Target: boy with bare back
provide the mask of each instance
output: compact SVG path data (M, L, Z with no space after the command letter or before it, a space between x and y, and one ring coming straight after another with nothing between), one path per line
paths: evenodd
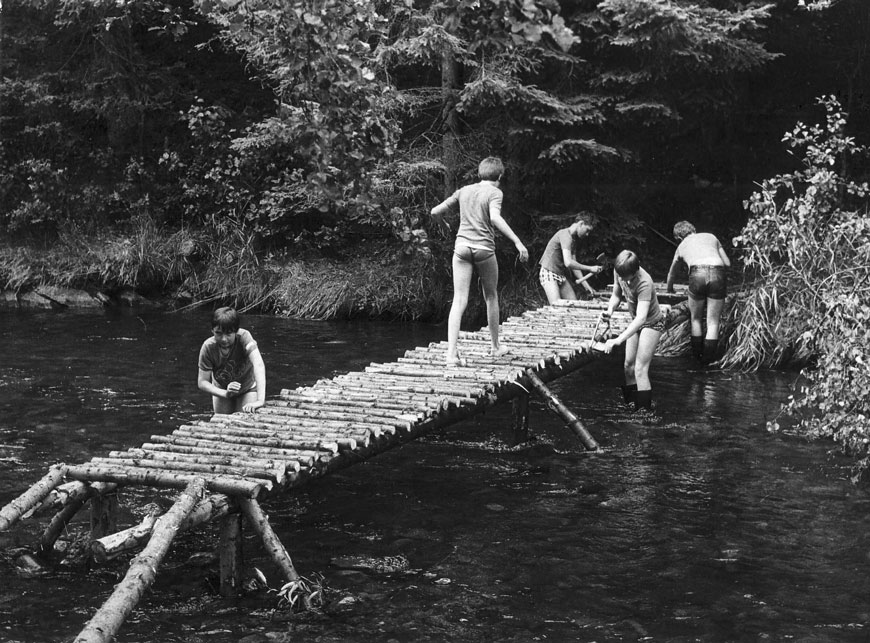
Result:
M691 345L693 355L701 362L711 362L718 358L718 347L720 320L727 291L727 281L726 268L730 266L730 261L717 237L709 233L698 233L693 225L686 221L680 221L674 225L674 236L680 243L675 253L667 278L667 292L674 292L673 286L680 264L685 264L689 271L688 288L689 292L688 301L691 320ZM706 321L706 335L704 331L704 321Z

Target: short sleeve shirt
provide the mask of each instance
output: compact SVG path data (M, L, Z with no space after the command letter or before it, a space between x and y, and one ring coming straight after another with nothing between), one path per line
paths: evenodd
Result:
M629 309L632 315L636 315L637 309L637 305L639 301L650 301L647 317L647 323L656 323L662 318L663 314L659 306L655 290L654 283L651 277L643 268L639 268L636 274L628 282L617 274L617 279L624 297L628 304Z
M560 274L567 272L563 256L563 249L568 251L572 257L575 251L575 239L568 228L558 230L549 241L539 262L542 267L555 273Z
M256 389L256 383L253 372L253 365L249 356L252 351L257 348L257 344L249 331L241 328L237 331L235 340L226 355L222 355L220 347L214 337L207 338L202 345L199 356L199 370L210 371L212 375L212 382L218 386L225 389L233 381L241 382L240 394Z
M458 206L460 219L456 240L456 245L460 245L491 250L495 250L495 230L489 213L494 209L501 211L503 196L502 191L491 182L482 182L465 186L455 192L440 205L452 209Z

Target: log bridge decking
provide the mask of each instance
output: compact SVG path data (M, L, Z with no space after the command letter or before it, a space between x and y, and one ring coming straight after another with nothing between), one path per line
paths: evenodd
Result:
M255 414L214 415L210 420L184 424L168 435L155 435L139 447L112 452L80 465L55 464L41 480L0 510L0 531L8 530L21 519L53 515L35 549L48 556L69 521L88 503L91 511L90 555L99 563L145 546L133 559L123 580L74 641L80 643L110 641L151 584L175 534L214 520L220 524L220 593L230 596L238 591L241 581L241 541L242 517L257 534L287 583L300 581L289 555L271 528L259 502L424 435L505 402L514 402L514 431L518 442L528 435L528 394L539 394L590 451L599 446L582 422L551 393L545 384L600 358L592 340L607 297L588 301L562 301L506 320L500 334L511 353L498 358L490 357L488 330L461 333L460 346L468 366L444 367L445 341L408 351L394 363L373 363L361 372L351 372L304 387L283 391ZM141 524L116 532L114 512L119 487L132 486L184 489L171 509L162 515L149 514ZM630 320L626 312L618 312L612 317L610 333L620 333ZM670 325L685 319L684 307L666 307Z

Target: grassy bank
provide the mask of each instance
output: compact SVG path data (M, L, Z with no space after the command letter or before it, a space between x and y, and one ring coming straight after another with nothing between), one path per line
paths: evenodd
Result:
M189 308L233 305L242 311L278 314L301 319L331 319L364 318L440 321L445 320L453 293L448 257L407 257L384 244L340 258L276 256L256 249L255 239L241 235L215 235L193 230L165 231L146 219L124 230L96 234L73 228L63 231L51 245L25 242L0 246L0 289L23 292L46 286L58 286L108 294L130 288L147 298L163 302L170 308ZM503 316L515 315L544 303L531 267L507 265L502 270L501 300ZM484 322L483 300L473 295L466 320Z

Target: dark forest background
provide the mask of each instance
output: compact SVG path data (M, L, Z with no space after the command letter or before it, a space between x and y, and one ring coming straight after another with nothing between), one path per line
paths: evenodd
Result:
M357 2L343 1L177 0L18 1L3 4L0 115L0 282L17 291L45 284L108 289L132 286L147 294L174 292L183 302L224 301L312 318L356 314L412 318L441 318L449 302L451 233L429 220L429 210L460 184L476 180L477 162L489 154L505 159L505 216L537 258L550 235L580 209L602 217L588 253L634 247L660 280L671 258L670 231L674 222L686 218L730 244L748 220L744 203L763 179L797 167L782 138L798 121L817 122L825 115L816 98L833 94L848 114L848 134L869 141L868 64L870 5L862 0L747 2L736 0L493 0ZM500 256L508 314L539 296L532 268L519 266L508 246Z

